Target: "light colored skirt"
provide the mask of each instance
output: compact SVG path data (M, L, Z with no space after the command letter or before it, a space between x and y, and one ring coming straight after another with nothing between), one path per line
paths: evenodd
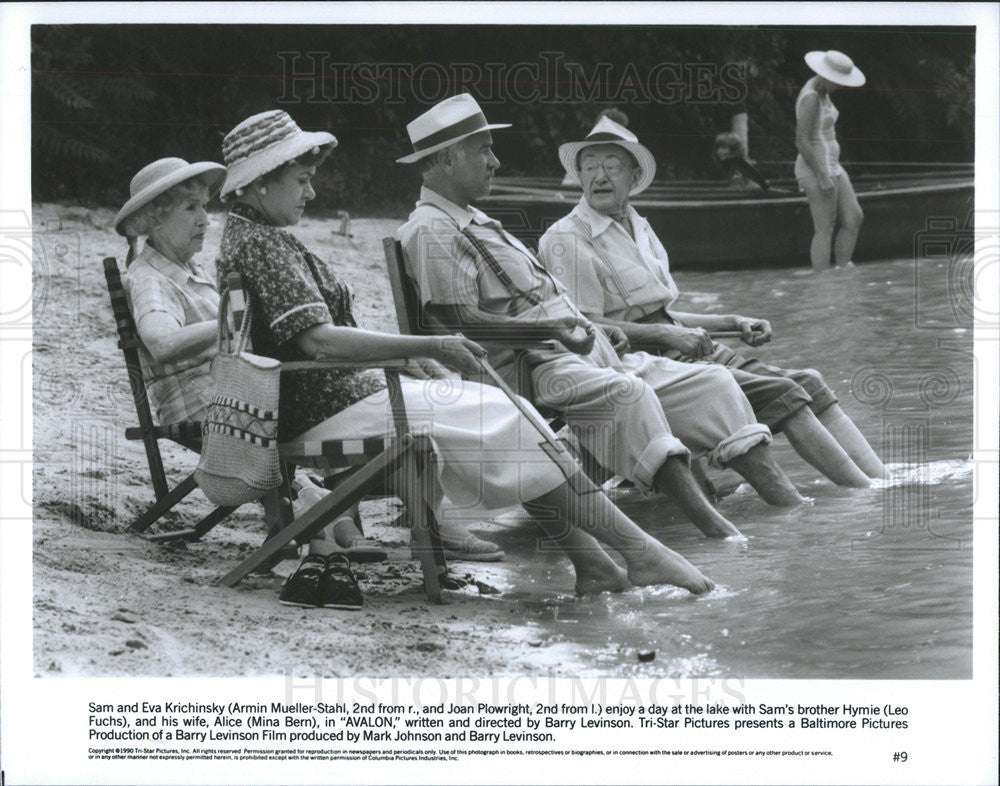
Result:
M566 481L566 472L575 471L575 465L558 465L542 448L543 438L500 389L462 380L419 380L402 379L401 384L411 434L428 436L433 444L440 488L454 504L464 507L480 506L490 510L501 509L537 499ZM393 435L395 430L387 391L381 391L354 404L298 436L295 441L319 441L329 439L363 439ZM526 407L531 408L531 404L522 399ZM544 431L554 439L550 429Z

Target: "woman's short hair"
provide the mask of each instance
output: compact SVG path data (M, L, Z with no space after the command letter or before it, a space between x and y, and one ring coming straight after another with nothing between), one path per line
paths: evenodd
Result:
M152 200L126 219L121 226L126 236L136 236L147 235L158 226L163 217L186 199L196 196L202 191L207 191L211 188L212 178L207 172L188 179L175 185Z

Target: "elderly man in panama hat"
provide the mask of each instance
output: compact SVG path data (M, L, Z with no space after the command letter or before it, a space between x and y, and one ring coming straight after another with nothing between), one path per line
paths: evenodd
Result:
M561 412L579 440L603 466L634 481L641 489L669 492L703 532L714 537L737 534L736 528L710 505L692 475L688 463L691 451L708 456L710 462L738 470L770 503L793 504L803 500L770 456L768 427L756 423L748 402L728 373L711 366L696 366L642 353L618 353L607 336L577 310L563 289L528 249L469 202L488 193L499 162L493 153L491 132L508 124L489 124L475 100L465 93L437 104L406 127L415 152L400 159L400 163L419 163L423 179L420 200L399 233L410 274L416 285L429 322L440 332L459 331L485 344L499 373L513 383L517 366L510 342L554 339L549 348L527 351L535 403Z
M541 236L539 255L543 264L565 287L570 298L586 317L600 324L620 328L633 343L660 348L658 353L686 363L713 364L728 369L750 402L757 418L774 432L783 431L801 457L839 485L863 487L869 484L868 476L881 477L885 469L855 425L844 414L831 390L815 370L782 369L738 354L710 339L709 331L740 331L743 341L753 347L771 340L771 327L766 320L734 315L708 315L670 310L680 292L670 273L667 252L647 222L629 203L629 198L644 191L653 180L656 167L653 155L630 131L608 118L601 118L584 140L560 145L559 156L565 170L578 173L584 193L576 207Z

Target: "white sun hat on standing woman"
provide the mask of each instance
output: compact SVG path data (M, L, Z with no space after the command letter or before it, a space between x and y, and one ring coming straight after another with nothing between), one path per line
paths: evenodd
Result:
M304 132L287 113L281 110L270 110L252 116L242 121L227 134L223 141L223 155L228 171L220 196L225 201L236 191L242 189L260 177L306 153L319 154L321 149L328 146L330 151L338 145L336 138L328 132Z
M806 63L816 74L836 84L847 87L856 87L864 85L866 81L866 77L847 55L835 50L826 51L810 51L804 57Z

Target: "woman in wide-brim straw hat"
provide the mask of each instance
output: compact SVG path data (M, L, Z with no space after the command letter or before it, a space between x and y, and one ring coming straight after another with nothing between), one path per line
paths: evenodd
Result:
M129 239L128 268L123 282L140 338L139 356L154 412L161 425L199 418L208 404L210 383L209 366L216 344L219 295L214 282L193 258L202 247L209 220L205 209L210 199L218 193L226 174L224 166L213 162L189 163L181 158L163 158L144 167L131 179L130 196L113 221L117 232ZM139 238L146 236L145 246L138 251Z
M849 178L839 162L840 148L836 138L835 125L839 113L830 98L830 93L843 87L857 87L865 84L866 78L848 56L835 50L810 52L805 55L805 62L816 74L804 84L796 100L796 144L799 154L795 163L795 173L800 189L807 194L814 226L810 255L813 270L824 270L830 266L831 246L837 265L850 265L863 218L863 214Z
M712 586L694 567L631 524L636 550L627 557L632 567L627 576L593 540L572 526L578 518L600 507L617 535L625 531L612 506L599 492L577 500L562 474L576 468L558 467L540 446L540 434L499 389L457 379L438 379L440 367L432 360L470 376L478 376L486 350L464 337L395 335L360 329L355 321L351 291L332 266L307 249L287 228L297 224L307 203L316 196L310 183L317 169L317 137L302 131L286 113L276 110L249 117L224 137L223 154L231 173L222 194L231 201L218 264L219 276L238 271L249 297L255 351L285 361L323 357L370 362L395 358L411 358L417 378L402 380L403 395L412 431L429 435L434 445L439 488L458 506L479 505L492 509L536 502L555 513L563 544L571 544L579 591L619 590L629 583L677 583L697 592ZM322 370L282 375L279 438L308 440L377 437L391 433L393 420L382 378L373 372ZM283 590L283 596L309 598L325 570L322 554L296 571ZM474 112L441 127L440 141L445 142L479 123Z

